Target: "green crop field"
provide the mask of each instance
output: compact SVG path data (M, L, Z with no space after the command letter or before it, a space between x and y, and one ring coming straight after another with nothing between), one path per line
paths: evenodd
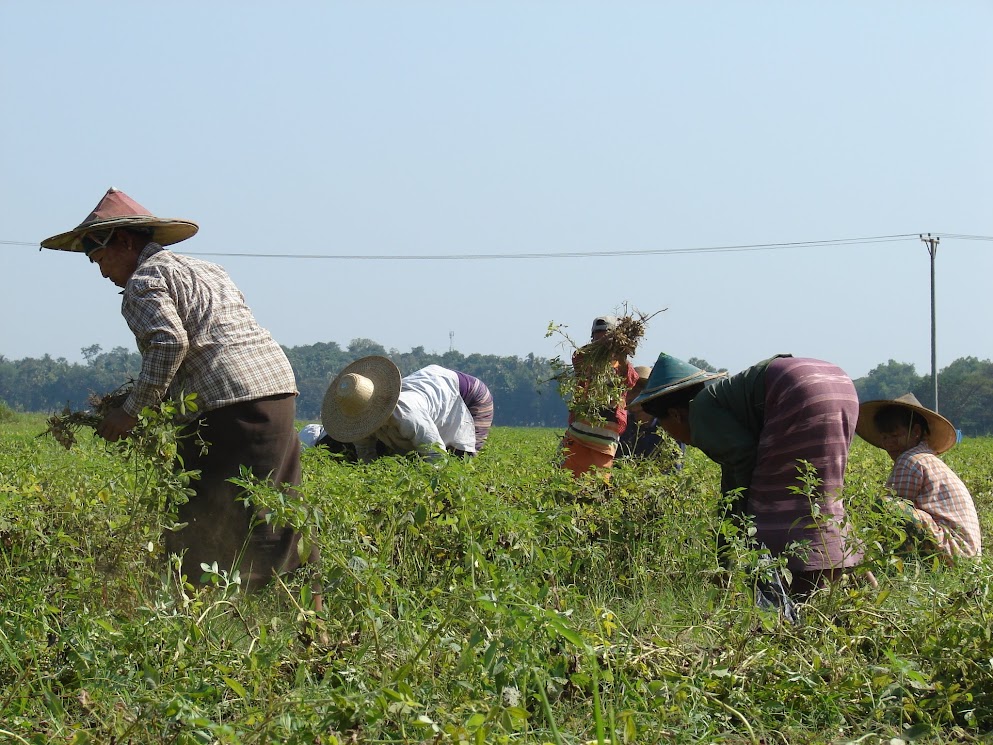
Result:
M890 464L886 454L856 441L845 487L853 525L879 587L858 574L811 598L796 625L755 607L749 592L762 568L745 532L719 519L718 468L692 449L682 472L649 461L618 466L609 489L573 481L555 467L556 430L496 428L480 458L435 464L397 458L350 466L315 450L304 453L304 482L299 502L259 485L252 497L320 542L323 565L311 575L290 576L247 598L223 566L209 572L213 586L196 594L171 576L159 539L186 484L170 469L175 443L168 426L152 425L142 441L109 446L83 432L71 451L42 436L44 417L8 414L0 434L0 743L766 743L980 742L993 734L993 563L986 559L950 566L895 553L902 533L876 504ZM985 540L993 536L993 440L976 439L955 447L945 458L968 484L979 506ZM715 549L718 530L726 533L737 558L733 570L721 571ZM324 588L324 611L315 613L310 585L316 574Z

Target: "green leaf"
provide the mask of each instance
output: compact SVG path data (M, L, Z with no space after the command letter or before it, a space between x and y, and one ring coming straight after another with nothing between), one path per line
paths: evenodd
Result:
M468 718L465 723L465 728L471 731L478 728L487 721L485 715L477 712Z
M929 735L932 730L927 724L919 723L907 728L903 730L902 737L908 741L913 741Z
M225 676L223 679L227 686L243 699L248 700L248 693L244 686L236 680L230 677Z

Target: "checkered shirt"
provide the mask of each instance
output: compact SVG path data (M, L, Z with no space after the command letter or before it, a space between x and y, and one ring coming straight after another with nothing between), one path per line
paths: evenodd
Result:
M200 413L232 404L278 394L297 393L293 371L282 349L256 321L243 296L224 270L218 265L174 253L155 243L148 243L140 255L137 269L129 279L123 292L122 314L134 334L142 359L142 368L133 391L122 408L134 417L146 406L156 406L162 399L196 392Z
M925 441L904 452L897 458L886 484L897 496L911 502L919 519L932 535L939 548L950 556L981 556L981 533L974 501L964 483L934 452Z

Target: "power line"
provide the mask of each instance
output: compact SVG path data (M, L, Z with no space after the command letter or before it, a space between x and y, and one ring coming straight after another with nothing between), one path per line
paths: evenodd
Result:
M855 245L861 245L919 239L918 233L806 241L654 249L632 249L589 251L469 254L437 254L407 255L385 254L288 254L221 252L183 252L195 256L321 260L402 261L447 261L550 259L633 256L760 251ZM931 233L935 235L951 239L993 241L993 236ZM17 241L0 240L0 245L38 246L38 243Z
M718 252L734 252L776 250L791 248L836 245L851 245L914 239L917 234L900 235L869 237L865 238L783 243L730 245L722 246L658 249L603 250L599 251L498 254L395 255L292 254L203 253L197 255L210 256L225 256L255 258L327 259L348 260L399 260L403 261L492 260L548 259L688 254Z
M949 239L962 240L993 241L993 237L980 235L958 234L950 234L934 233L933 235L937 237Z

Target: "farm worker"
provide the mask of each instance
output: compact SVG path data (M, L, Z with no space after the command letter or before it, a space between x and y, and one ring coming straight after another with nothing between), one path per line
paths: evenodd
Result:
M243 587L252 591L269 581L273 574L298 568L298 535L289 528L272 526L238 500L242 490L226 480L238 476L242 465L257 475L290 488L300 483L300 446L294 426L296 388L294 374L283 351L266 330L259 326L237 287L220 266L174 253L164 247L191 238L199 229L193 221L156 217L123 192L111 187L88 217L75 229L43 240L41 247L84 253L114 285L122 288L122 314L134 334L142 359L141 371L126 402L106 415L96 433L112 443L132 431L143 408L157 406L163 399L195 393L198 410L181 420L188 435L180 440L179 453L186 469L202 471L193 485L195 493L179 510L179 520L188 526L164 535L167 552L183 555L182 571L195 586L202 575L201 562L228 570L237 564ZM209 445L204 454L194 434L198 431Z
M626 396L627 403L628 419L627 426L620 436L617 458L654 458L665 451L663 445L665 441L664 432L659 425L657 418L645 412L641 405L632 403L646 387L652 368L647 366L636 366L635 370L638 375L638 381ZM682 456L686 449L685 443L676 442L680 456L675 465L676 470L682 470Z
M567 428L560 443L561 467L572 471L575 479L595 468L610 469L619 446L620 438L626 427L628 419L625 397L623 395L597 411L599 415L596 421L591 421L570 411ZM638 383L638 375L634 367L625 356L615 355L607 362L618 378L619 386L626 392ZM594 319L591 329L591 344L608 344L608 334L618 328L619 319L612 315L603 315ZM586 362L586 352L578 350L573 354L572 363L577 379L577 386L582 389L589 382L585 379L591 373Z
M458 456L470 456L479 452L486 442L493 419L493 398L486 384L473 376L436 365L430 365L403 377L395 364L386 357L375 355L355 360L340 372L332 382L323 399L321 415L324 430L333 440L355 444L359 459L373 461L382 451L376 448L382 444L390 455L417 453L431 459L444 449Z
M941 554L950 559L958 557L977 557L981 555L981 533L974 501L966 485L938 456L947 451L956 443L956 431L951 422L936 412L924 407L912 393L893 400L873 400L860 405L857 432L864 440L886 451L895 462L885 486L893 495L886 497L888 503L903 519L910 535L918 539L920 548Z
M806 544L801 552L786 557L793 578L790 594L800 597L861 561L861 554L848 543L843 502L840 493L858 415L858 399L852 380L839 368L824 361L777 355L728 378L725 373L711 373L663 353L659 357L644 392L635 400L674 438L698 448L721 466L723 493L739 491L732 511L752 517L756 530L755 539L777 557L796 541ZM812 494L795 493L800 460L814 466L818 483Z

